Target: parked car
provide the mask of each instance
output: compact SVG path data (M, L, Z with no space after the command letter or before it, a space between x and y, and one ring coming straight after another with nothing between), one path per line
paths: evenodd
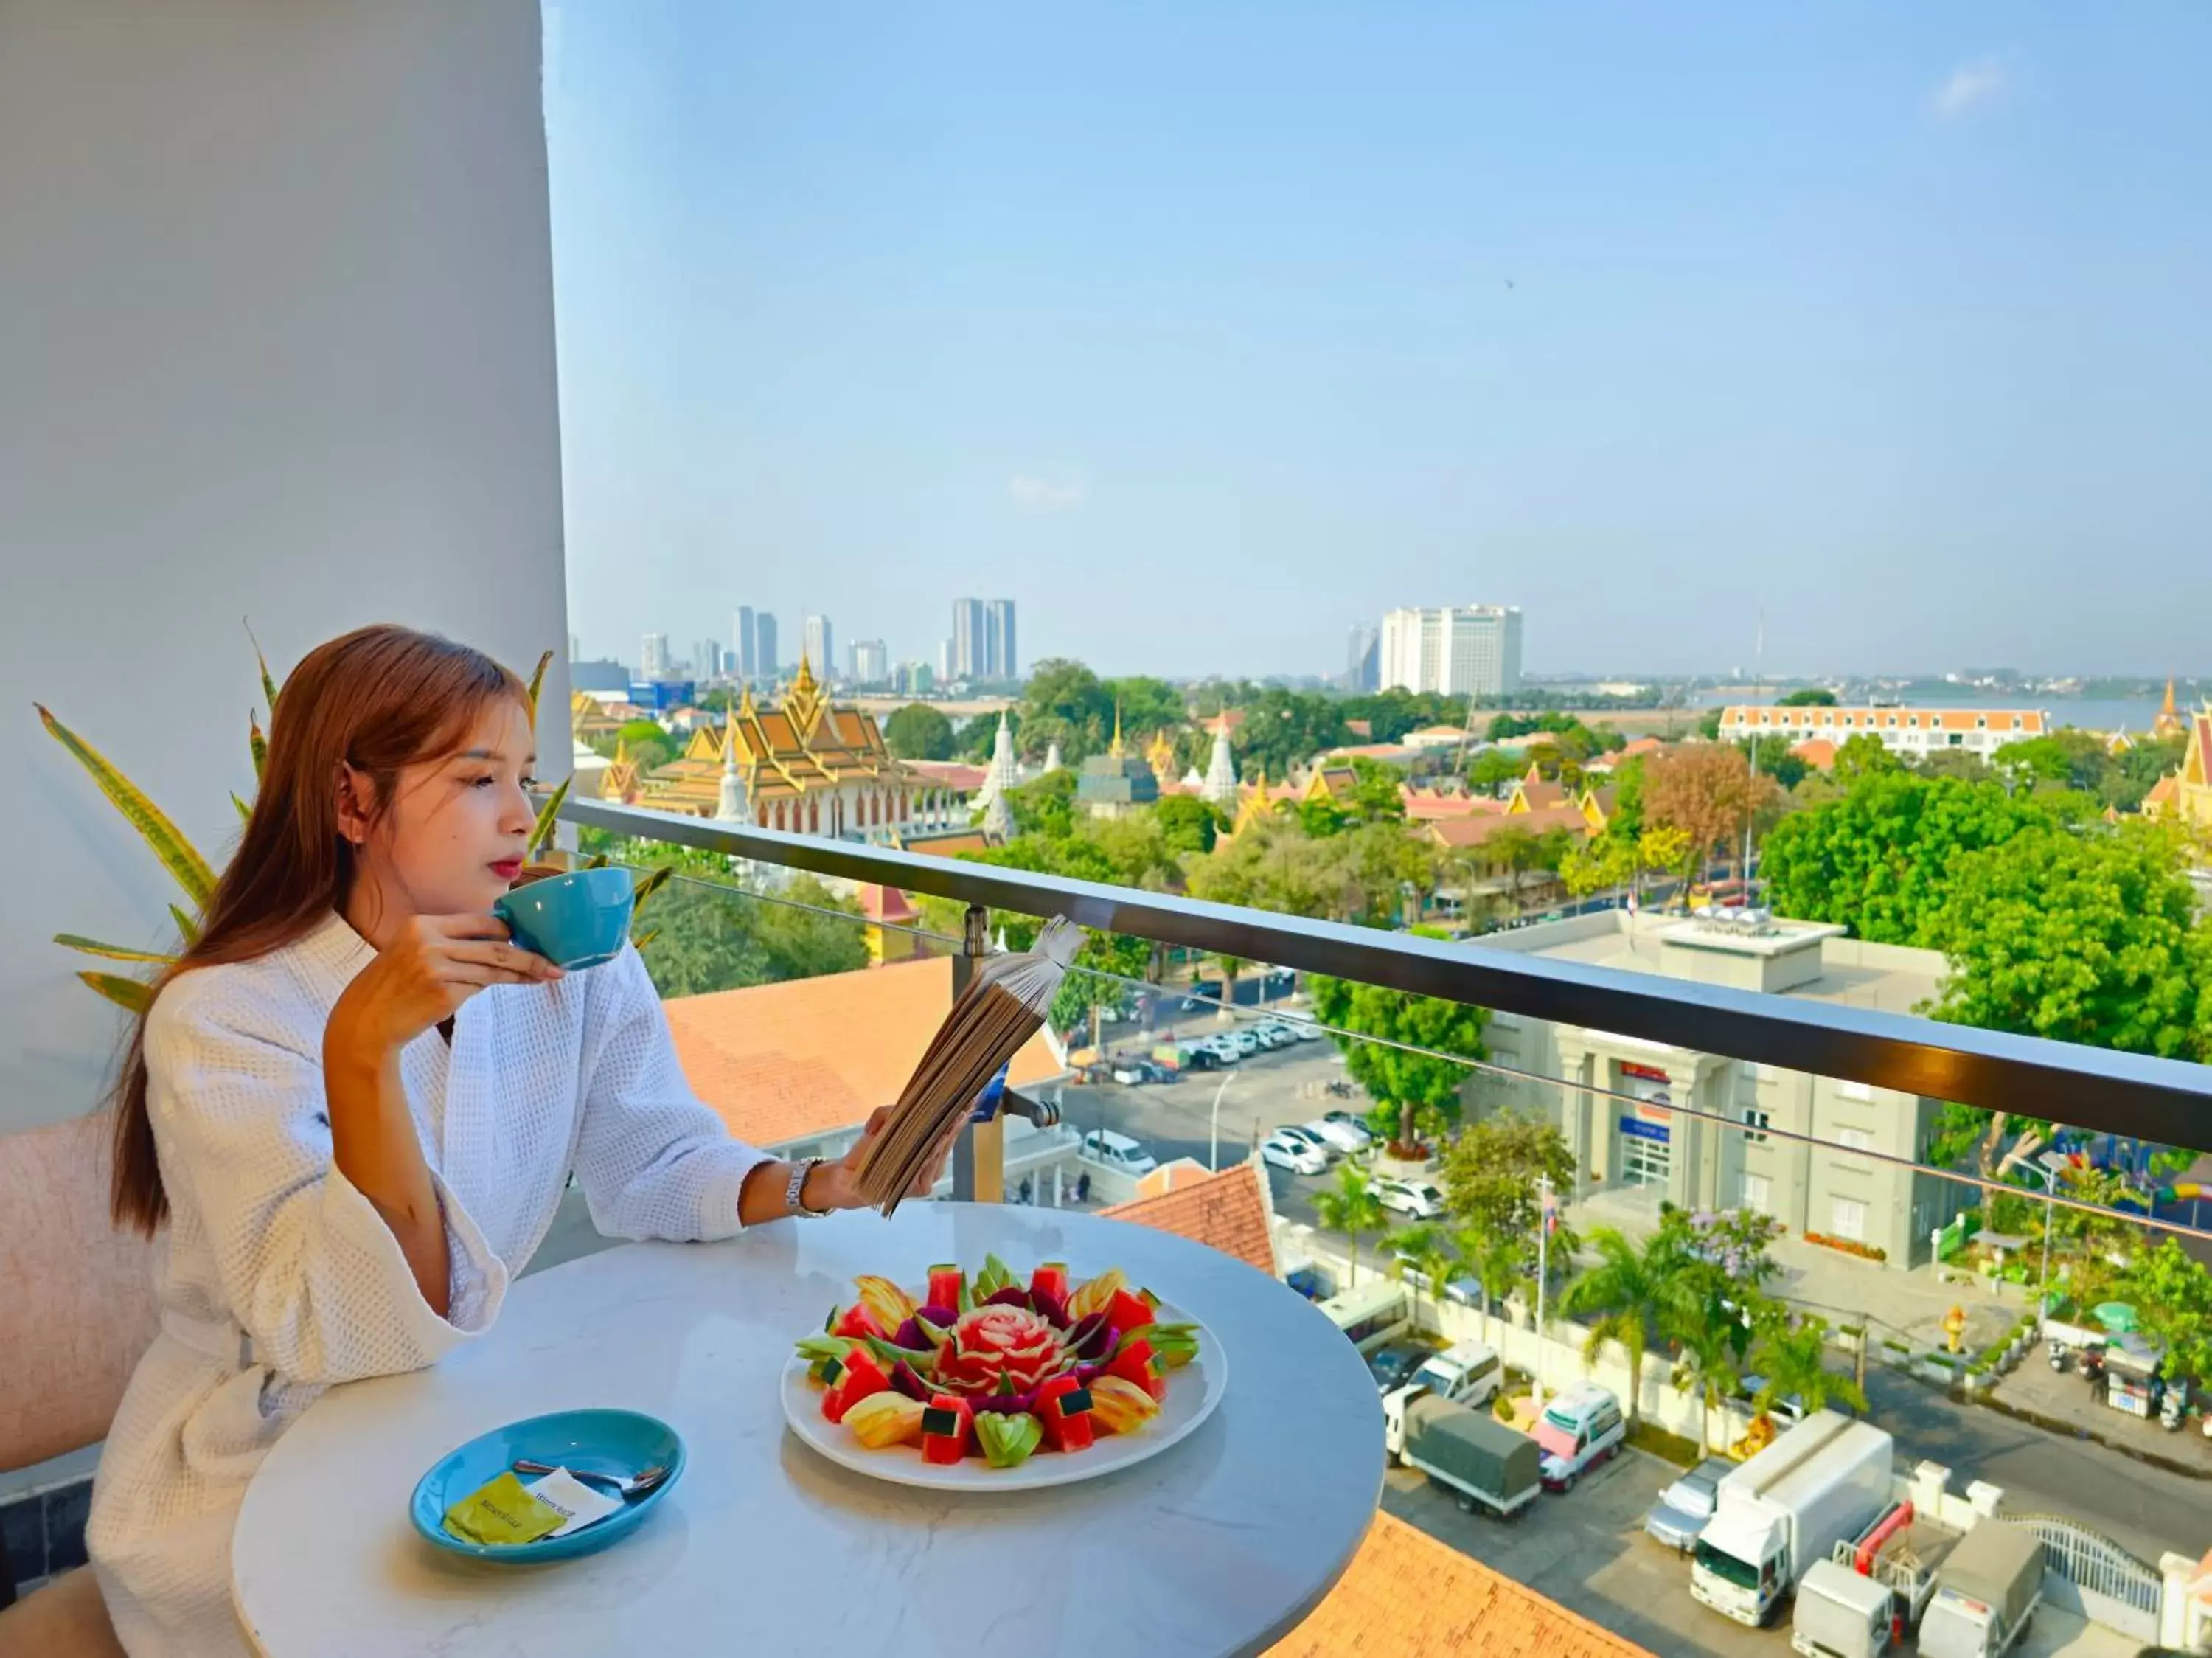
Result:
M1284 1125L1276 1131L1302 1141L1309 1145L1322 1156L1325 1163L1334 1161L1340 1155L1338 1146L1308 1125Z
M1379 1393L1388 1394L1409 1382L1415 1372L1432 1356L1434 1350L1426 1346L1407 1343L1393 1343L1382 1347L1368 1356L1368 1367L1376 1381Z
M1354 1126L1333 1121L1324 1118L1309 1122L1303 1126L1307 1132L1317 1136L1337 1152L1349 1155L1365 1152L1370 1143L1370 1138Z
M1246 1051L1228 1036L1217 1034L1202 1039L1196 1045L1198 1050L1211 1056L1215 1063L1221 1065L1231 1065L1240 1063Z
M1316 1024L1308 1020L1286 1021L1297 1040L1303 1043L1322 1039L1326 1033Z
M1224 1039L1233 1044L1241 1054L1247 1057L1255 1054L1261 1051L1261 1044L1256 1034L1249 1027L1238 1027L1222 1033Z
M1440 1189L1428 1181L1388 1179L1376 1179L1371 1187L1382 1208L1401 1213L1418 1220L1433 1220L1444 1214L1444 1198Z
M1736 1465L1725 1457L1709 1457L1678 1478L1663 1491L1646 1517L1644 1533L1679 1552L1687 1552L1694 1545L1698 1536L1712 1516L1718 1480Z
M1270 1051L1278 1050L1294 1045L1297 1039L1288 1027L1279 1021L1270 1021L1253 1027L1252 1033L1262 1046Z
M1361 1137L1364 1144L1371 1144L1376 1137L1364 1116L1359 1113L1342 1109L1335 1109L1324 1113L1322 1121L1351 1129Z
M1263 1162L1302 1175L1313 1175L1325 1173L1328 1160L1307 1141L1279 1131L1262 1142L1261 1154Z
M1134 1177L1148 1173L1158 1167L1156 1159L1138 1141L1111 1131L1096 1130L1086 1135L1082 1143L1081 1156Z
M1112 1079L1115 1083L1126 1086L1141 1085L1153 1080L1146 1069L1139 1063L1116 1064L1111 1073Z

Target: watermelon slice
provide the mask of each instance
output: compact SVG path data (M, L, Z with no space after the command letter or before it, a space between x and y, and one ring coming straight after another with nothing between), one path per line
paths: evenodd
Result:
M1116 1291L1105 1308L1106 1322L1117 1334L1145 1326L1155 1321L1155 1309L1138 1295L1126 1289Z
M1120 1377L1143 1389L1155 1402L1164 1399L1167 1387L1164 1366L1149 1342L1140 1336L1127 1342L1107 1364L1105 1375Z
M965 1274L957 1265L938 1265L928 1269L926 1294L924 1299L925 1308L940 1308L951 1310L956 1317L961 1303L962 1292L965 1285ZM951 1322L950 1318L935 1320L941 1323Z
M1032 1411L1042 1426L1046 1445L1055 1451L1073 1452L1091 1448L1094 1442L1094 1423L1091 1417L1091 1396L1072 1375L1062 1375L1049 1379L1038 1387Z
M922 1448L925 1462L942 1466L957 1465L966 1454L973 1432L972 1407L964 1397L949 1393L938 1393L929 1402L922 1418Z
M822 1402L823 1415L832 1423L841 1423L848 1407L865 1398L891 1389L890 1375L866 1349L856 1347L842 1360L830 1360L825 1368L826 1389Z
M829 1333L836 1336L858 1338L873 1338L889 1339L891 1332L884 1329L875 1314L863 1302L855 1302L832 1322Z

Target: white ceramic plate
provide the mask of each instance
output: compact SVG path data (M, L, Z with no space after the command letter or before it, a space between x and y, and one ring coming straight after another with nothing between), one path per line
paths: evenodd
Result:
M896 1484L945 1490L1025 1490L1075 1483L1132 1466L1168 1449L1197 1429L1216 1408L1225 1389L1227 1369L1224 1351L1209 1330L1170 1302L1159 1305L1160 1322L1196 1323L1197 1355L1190 1362L1170 1373L1168 1393L1158 1414L1137 1434L1099 1436L1086 1451L1064 1454L1040 1450L1015 1469L992 1468L981 1456L969 1456L955 1466L926 1463L918 1444L872 1449L863 1446L844 1427L827 1422L820 1412L821 1391L807 1380L808 1364L795 1353L788 1360L781 1379L781 1399L786 1417L796 1436L833 1461L865 1474Z

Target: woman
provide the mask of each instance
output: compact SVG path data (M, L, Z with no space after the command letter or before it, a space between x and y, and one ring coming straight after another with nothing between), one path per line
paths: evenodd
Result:
M789 1216L860 1206L855 1173L884 1114L842 1162L780 1163L732 1139L684 1082L656 994L635 952L571 975L512 943L489 907L519 875L532 826L532 715L525 686L481 652L394 626L377 626L325 643L295 670L274 712L264 783L239 845L181 961L164 977L128 1054L120 1083L112 1208L118 1223L167 1234L155 1254L161 1331L137 1368L108 1437L96 1483L88 1544L118 1635L134 1657L246 1652L229 1594L229 1540L247 1482L273 1442L330 1384L424 1367L490 1328L510 1283L545 1236L572 1168L600 1231L622 1237L710 1240Z

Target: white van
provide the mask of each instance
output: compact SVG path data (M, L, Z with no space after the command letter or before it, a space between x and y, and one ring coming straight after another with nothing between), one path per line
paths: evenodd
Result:
M1487 1405L1496 1397L1503 1381L1502 1364L1496 1350L1483 1342L1468 1339L1425 1360L1408 1383L1452 1402L1476 1408Z
M1084 1158L1134 1177L1149 1173L1158 1167L1156 1160L1141 1144L1130 1137L1110 1131L1096 1130L1085 1136L1080 1154Z
M1346 1290L1319 1303L1320 1310L1339 1327L1363 1354L1368 1354L1413 1328L1412 1299L1403 1284L1388 1280L1371 1279L1355 1289Z
M1615 1455L1626 1438L1626 1423L1617 1398L1609 1389L1592 1382L1581 1382L1558 1395L1543 1409L1534 1434L1542 1453L1542 1478L1546 1486L1562 1491L1571 1490L1582 1472Z

